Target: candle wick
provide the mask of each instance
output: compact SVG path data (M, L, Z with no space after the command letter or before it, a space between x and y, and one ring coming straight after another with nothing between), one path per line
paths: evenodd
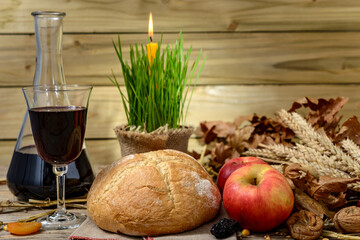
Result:
M150 37L150 41L153 42L153 40L151 36Z

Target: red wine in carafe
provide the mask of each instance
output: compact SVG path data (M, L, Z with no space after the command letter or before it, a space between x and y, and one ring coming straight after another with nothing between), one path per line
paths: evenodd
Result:
M52 165L41 159L37 152L30 124L28 111L26 111L15 146L14 151L7 175L8 186L11 192L21 200L34 199L45 199L49 197L56 200L56 194L55 175L52 171ZM66 13L45 11L34 14L35 33L36 45L36 64L33 85L59 85L66 84L63 68L62 55L63 18ZM85 144L83 144L83 148L79 157L68 165L68 172L66 175L66 198L76 197L84 195L88 190L95 177L90 164Z
M52 170L52 165L42 160L36 151L36 146L29 146L14 152L13 156L7 175L7 183L10 190L19 200L27 201L29 199L41 199L43 200L47 198L56 199L56 176ZM68 165L68 171L66 175L66 199L70 198L82 196L88 192L95 177L93 171L89 162L86 148L82 150L82 151L79 157Z

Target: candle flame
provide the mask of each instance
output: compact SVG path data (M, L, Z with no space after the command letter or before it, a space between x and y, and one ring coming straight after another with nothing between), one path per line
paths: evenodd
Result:
M149 20L148 35L149 35L151 42L153 38L153 23L152 14L150 11Z

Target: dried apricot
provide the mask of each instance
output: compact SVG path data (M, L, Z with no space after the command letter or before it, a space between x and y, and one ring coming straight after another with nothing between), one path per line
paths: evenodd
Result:
M35 233L39 231L41 227L41 223L37 222L13 222L7 224L7 231L15 235L26 235Z
M242 233L242 236L249 236L250 235L250 231L247 229L243 229L241 233Z

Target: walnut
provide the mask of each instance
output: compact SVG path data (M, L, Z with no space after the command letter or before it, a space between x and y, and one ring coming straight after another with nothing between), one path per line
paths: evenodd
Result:
M340 210L336 213L333 219L334 223L335 226L337 230L343 233L360 233L360 207L352 206L351 207L347 207Z
M290 216L286 222L286 224L291 234L294 239L303 240L314 240L319 238L322 232L322 231L324 224L323 220L320 217L313 213L305 210L301 210L301 211L294 213Z

